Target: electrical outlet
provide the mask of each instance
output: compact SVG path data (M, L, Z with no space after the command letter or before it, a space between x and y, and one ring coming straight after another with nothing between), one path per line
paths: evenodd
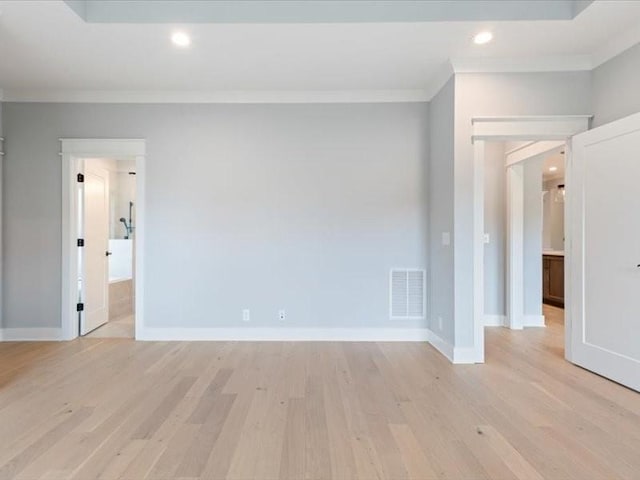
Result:
M485 244L489 244L490 242L490 235L489 233L485 233L483 239L483 240Z
M443 329L443 320L441 316L438 316L438 327L439 331L442 331Z
M279 319L282 321L286 320L286 313L284 309L280 309L282 310L279 310Z
M242 312L242 318L244 322L249 322L250 320L250 310L248 309L244 309Z

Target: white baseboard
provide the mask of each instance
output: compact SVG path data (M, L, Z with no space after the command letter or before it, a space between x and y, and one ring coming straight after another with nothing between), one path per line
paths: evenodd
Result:
M544 315L524 315L523 318L522 326L526 328L527 327L546 327Z
M4 328L0 330L0 341L58 341L62 340L62 328Z
M147 328L139 329L136 333L136 340L149 341L318 341L375 342L429 342L453 364L469 364L476 363L476 349L455 347L429 329L423 328L249 328ZM0 328L0 341L59 341L63 339L61 328Z
M506 315L485 314L484 318L486 327L498 327L496 326L502 327L506 325Z
M145 327L136 331L136 340L149 341L311 341L396 342L424 342L429 340L428 330L424 328L161 328Z
M443 355L451 362L454 363L454 348L452 344L443 339L430 329L429 332L429 343L437 350Z
M513 329L517 330L521 330L522 328L537 327L546 327L544 315L523 315L521 318L521 322L519 327ZM485 315L485 326L503 326L507 328L511 328L511 327L506 316L494 315Z
M462 347L455 347L450 343L439 336L433 331L429 330L429 343L430 343L453 364L472 364L479 363L478 354L474 348Z

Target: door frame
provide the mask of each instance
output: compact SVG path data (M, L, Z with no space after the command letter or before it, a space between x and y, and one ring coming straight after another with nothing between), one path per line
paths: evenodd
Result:
M79 336L79 323L76 308L79 296L78 279L77 236L79 221L77 190L77 173L83 173L82 160L88 158L108 158L118 160L136 160L136 236L135 279L136 285L135 308L135 336L139 336L144 324L144 264L145 242L145 168L146 139L100 139L60 138L61 146L60 154L62 161L62 239L61 298L62 340L71 340Z
M473 174L473 196L474 200L473 219L473 295L474 357L477 363L484 363L484 327L485 323L484 306L484 202L485 196L484 191L485 145L486 141L528 141L532 142L555 141L563 141L569 145L568 139L578 133L588 130L592 115L552 115L550 116L505 116L497 117L477 116L472 118L472 136L471 140L474 145ZM570 255L570 238L567 238L566 245L569 245L564 255ZM570 321L565 326L566 332L570 332ZM508 296L511 289L509 284L505 286ZM565 153L570 159L570 149ZM565 271L565 282L569 279ZM569 336L565 334L565 344ZM567 160L567 169L571 163Z
M524 295L526 283L524 272L524 238L523 234L524 222L524 162L541 158L568 149L568 142L560 140L531 141L507 152L505 165L507 182L506 194L507 216L506 220L507 234L506 251L507 255L506 294L507 305L506 312L506 327L518 330L529 326L544 327L544 318L542 317L527 321L524 306ZM542 257L542 249L539 256Z

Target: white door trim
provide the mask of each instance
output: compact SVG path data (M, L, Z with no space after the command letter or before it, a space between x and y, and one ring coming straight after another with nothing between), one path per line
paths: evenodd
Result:
M524 309L524 295L525 287L524 264L524 238L523 234L524 224L524 161L538 159L561 151L566 148L566 142L556 140L531 142L506 154L505 164L507 183L506 193L507 215L507 265L506 288L507 318L505 325L512 329L521 329L528 326L544 326L539 317L526 316Z
M565 115L563 116L524 116L502 117L472 117L472 141L474 145L473 179L474 191L474 208L473 229L474 241L473 258L474 344L476 362L484 362L484 335L480 332L484 327L485 318L484 313L484 215L478 211L484 206L484 141L528 141L532 142L549 141L560 141L564 142L573 135L588 130L592 115Z
M86 158L109 158L121 160L136 160L136 217L137 221L136 232L136 248L135 269L136 273L135 324L136 335L144 329L144 289L145 217L145 163L146 141L142 139L83 139L61 138L62 178L62 298L61 306L62 340L70 340L76 338L79 331L76 307L79 294L77 276L78 267L77 254L78 210L77 212L76 177L80 170L80 160Z
M4 163L4 142L6 140L2 137L0 137L0 231L3 225L2 210L2 197L3 199L2 191ZM3 248L2 239L2 235L0 235L0 285L2 285L3 277L2 278L3 263L2 252ZM0 289L0 338L3 330L1 326L3 324L3 320L2 316L3 306L2 289Z

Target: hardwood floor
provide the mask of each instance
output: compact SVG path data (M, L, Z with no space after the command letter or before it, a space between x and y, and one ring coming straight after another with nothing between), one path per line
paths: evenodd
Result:
M499 328L487 329L486 365L453 366L429 345L400 343L147 343L121 339L81 339L67 343L0 343L0 479L222 479L433 479L640 479L640 395L563 361L561 310L545 310L550 327L516 332Z
M86 335L87 338L128 338L133 339L135 336L135 319L133 315L125 315L125 316L109 321Z

